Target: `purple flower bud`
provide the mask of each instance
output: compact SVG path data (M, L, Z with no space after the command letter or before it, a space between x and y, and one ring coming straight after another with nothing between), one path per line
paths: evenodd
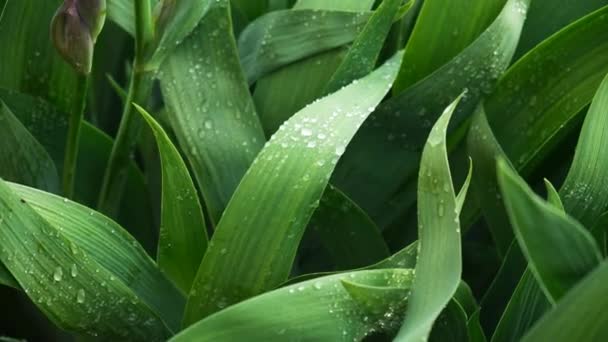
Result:
M85 75L90 73L92 65L94 43L102 28L105 21L106 5L105 0L65 0L61 7L57 11L51 23L51 36L56 48L65 60L75 68L77 72Z

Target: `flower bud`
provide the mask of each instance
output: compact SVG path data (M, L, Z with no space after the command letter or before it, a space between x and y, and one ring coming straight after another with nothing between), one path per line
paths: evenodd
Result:
M92 66L94 44L105 22L106 8L105 0L65 0L54 16L51 25L51 36L55 46L64 59L75 68L77 72L86 75L90 73Z

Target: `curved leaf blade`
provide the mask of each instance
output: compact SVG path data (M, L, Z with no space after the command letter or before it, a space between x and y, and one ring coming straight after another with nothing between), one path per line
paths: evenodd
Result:
M449 122L461 98L457 98L444 112L433 128L423 152L418 185L418 255L415 277L404 323L395 341L414 341L427 340L436 319L451 300L459 285L462 271L460 225L455 192L453 187L447 155L446 134Z
M326 186L337 161L358 128L389 90L398 67L398 54L377 71L331 95L312 103L287 122L260 153L244 177L229 204L211 241L198 273L188 300L184 325L188 325L231 304L277 286L287 279L302 234ZM223 271L231 268L229 274Z
M159 267L185 294L189 291L207 246L208 239L202 209L198 197L197 191L188 172L187 167L176 148L161 126L142 107L135 105L155 135L160 155L162 168L161 223L157 259Z
M315 341L360 340L374 330L389 331L398 327L401 318L399 314L405 303L412 277L412 270L394 269L351 272L319 278L285 287L253 298L228 308L197 323L174 337L171 341L189 341L193 340L226 341L230 340L279 341L293 340L304 341ZM390 301L381 300L388 297Z
M590 271L599 264L602 258L599 248L590 233L576 221L566 216L556 208L544 202L528 188L524 181L506 164L504 160L500 160L498 166L498 177L506 207L518 241L529 263L530 268L549 299L555 303L575 284ZM557 249L561 253L554 253Z

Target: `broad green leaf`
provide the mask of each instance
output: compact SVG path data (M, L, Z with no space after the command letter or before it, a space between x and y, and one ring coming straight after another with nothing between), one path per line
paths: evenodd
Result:
M49 154L55 163L59 174L62 170L67 130L67 115L59 111L44 100L19 93L5 90L0 87L0 98L12 109L13 113ZM75 200L92 207L96 204L98 193L106 164L112 145L112 139L86 122L83 123L77 169ZM122 209L118 218L119 223L126 228L145 246L147 251L152 254L156 246L155 239L157 232L152 229L152 218L149 213L151 209L144 180L136 166L134 162L129 169L129 176Z
M545 186L547 193L547 202L557 209L562 212L565 212L565 210L562 202L558 192L549 180L545 179L544 180Z
M227 1L213 3L199 26L172 53L163 65L160 76L163 95L169 112L172 125L180 146L189 162L202 193L212 222L217 224L224 209L241 179L264 144L265 139L240 66L229 20L229 9Z
M363 77L369 73L374 69L383 46L392 25L395 14L403 1L401 0L387 0L381 2L380 6L376 9L349 49L340 65L333 75L326 87L326 93L330 93L335 91L348 84L356 79ZM408 1L406 5L408 10L412 4L412 1Z
M325 88L330 79L339 66L346 52L346 48L337 48L288 65L258 80L254 94L254 100L260 116L265 132L270 136L278 129L281 124L307 104L324 95ZM294 5L294 10L344 11L357 12L370 11L374 2L373 0L300 0ZM318 19L315 23L319 23Z
M2 20L4 13L8 0L0 0L0 21Z
M396 59L402 57L398 54L370 75L329 96L312 103L285 123L261 152L245 175L227 207L208 248L189 297L184 321L186 326L229 305L278 286L287 279L301 238L311 216L318 203L338 160L358 128L388 92L399 66Z
M520 341L522 337L529 329L543 314L551 306L538 284L535 278L529 270L526 270L521 278L520 282L515 289L492 337L491 342L515 342Z
M415 277L405 319L395 341L427 340L436 319L449 302L456 291L460 282L462 268L459 214L447 157L446 134L450 119L460 101L460 97L444 110L443 114L432 129L423 152L418 183L418 252Z
M394 92L398 94L429 75L456 56L471 43L482 33L498 14L506 1L502 0L483 0L467 1L463 3L455 1L446 2L442 0L425 0L423 4L410 38L406 46L401 70L395 85Z
M580 223L566 216L558 209L543 201L529 189L524 181L506 164L504 160L500 160L498 166L498 178L508 214L520 246L529 263L529 268L536 278L549 300L553 303L557 302L567 291L591 270L597 266L602 258L599 248L591 235ZM561 252L555 254L556 249Z
M287 64L300 60L318 53L342 46L353 41L370 17L370 13L341 11L323 11L308 9L296 9L270 12L249 25L241 34L239 38L239 47L240 57L248 82L251 84L261 77Z
M608 207L608 193L606 189L608 174L608 158L604 152L603 148L608 142L608 137L605 133L608 128L608 119L606 114L608 110L608 75L602 82L593 99L582 128L572 164L565 181L560 192L562 194L565 208L567 213L575 213L576 217L580 217L582 223L591 227Z
M44 314L56 324L66 330L113 339L137 338L158 340L167 336L169 332L156 314L151 309L141 302L128 286L121 281L117 281L113 274L94 260L82 249L66 238L63 232L53 226L31 208L26 200L16 195L4 181L0 181L0 214L2 230L0 228L0 259L27 294Z
M608 264L604 262L578 284L549 312L528 332L522 340L526 342L533 341L602 341L608 339L608 326L606 322L608 318L606 308L608 298L606 284L608 277Z
M468 90L452 120L451 127L456 127L468 117L483 94L492 90L495 81L507 67L514 52L525 16L520 0L509 0L491 25L469 46L460 54L423 80L396 96L385 102L370 118L358 133L341 162L333 178L335 184L357 203L383 228L396 221L415 201L415 175L418 169L421 151L432 125L437 119L445 107L467 88Z
M4 103L0 98L0 174L4 179L39 188L52 192L57 192L59 189L59 179L55 165L49 155L36 139L27 130Z
M389 257L390 253L379 229L362 210L339 190L330 185L325 191L321 199L319 206L312 216L309 226L318 234L326 250L331 257L335 267L340 270L352 269L373 264Z
M57 0L41 1L33 0L7 1L3 18L0 22L0 52L0 60L3 64L0 68L0 88L15 90L35 96L39 96L54 104L61 110L67 111L71 108L76 80L76 74L69 65L65 63L56 51L51 42L49 30L51 18L61 2ZM17 109L10 107L13 111Z
M358 341L374 331L386 332L397 328L401 318L401 314L411 282L413 273L406 269L387 269L389 270L361 271L328 276L296 284L266 293L230 307L195 324L174 337L171 341L289 341L293 340L304 341ZM397 299L393 301L386 301L386 296Z
M27 187L9 183L13 192L21 198L56 231L69 240L70 249L74 246L85 253L100 266L111 273L111 278L116 278L129 287L134 294L160 317L171 330L177 331L184 306L184 297L161 273L152 259L148 256L140 245L121 227L106 217L88 208L60 197ZM72 272L73 267L70 263L63 270L65 275ZM103 285L108 279L101 279L98 284Z
M160 125L142 108L137 106L138 110L147 122L155 135L160 155L162 167L161 223L157 258L159 267L185 294L189 291L207 246L207 235L205 222L197 191L188 172L187 168L178 151Z
M604 6L608 5L608 1L604 0L588 0L582 1L560 0L554 0L549 2L545 1L532 1L528 15L522 33L521 40L515 55L515 61L550 36L564 27L592 12L599 9Z
M605 33L608 28L608 7L604 7L561 30L528 53L513 66L502 79L496 90L485 102L485 111L487 115L487 127L480 126L470 131L469 141L480 142L485 137L501 145L502 151L489 146L482 147L473 143L469 143L471 153L478 168L477 178L484 178L483 193L478 193L485 218L492 221L491 227L494 238L503 254L512 240L511 228L505 224L504 215L498 196L495 170L491 166L499 155L505 155L524 176L531 172L574 125L578 114L588 105L608 70L608 43L605 38ZM562 193L562 200L568 213L586 225L591 225L596 218L587 216L586 212L574 212L575 204L568 203L570 199ZM483 153L476 156L475 148L483 149Z

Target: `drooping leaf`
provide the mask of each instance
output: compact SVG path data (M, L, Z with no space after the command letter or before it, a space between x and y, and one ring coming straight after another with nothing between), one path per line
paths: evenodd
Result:
M34 303L54 322L63 329L95 336L123 339L128 337L135 338L162 339L168 335L168 330L151 309L137 299L136 295L121 281L117 281L111 272L91 258L83 249L70 242L60 230L50 224L32 209L24 199L18 197L4 181L0 181L0 214L2 230L0 228L0 259ZM105 287L99 286L105 281Z
M608 338L607 312L605 309L607 304L606 283L608 276L608 265L605 261L577 285L549 312L521 339L526 342L535 341L602 341Z
M229 20L229 4L223 0L219 2L213 2L200 25L174 50L161 69L161 87L170 115L171 123L180 145L190 164L202 193L212 222L217 223L224 209L244 174L265 142L264 136L240 66Z
M0 98L0 176L7 180L43 189L52 192L57 192L59 189L59 179L55 165L49 155L36 139L27 130L4 103Z
M12 191L24 201L43 219L52 227L51 232L57 232L69 240L69 248L73 247L83 251L97 264L111 273L110 280L117 279L130 288L140 301L155 312L174 333L178 329L184 306L184 299L182 294L165 278L152 260L134 238L127 233L123 228L106 217L84 206L60 197L27 187L9 183ZM72 265L63 266L63 272L68 280L67 274L78 273L78 264L74 273ZM98 282L103 288L108 279L103 279Z
M418 186L418 252L415 277L405 319L395 341L427 340L435 321L457 290L460 281L462 269L459 214L447 156L446 135L448 124L460 100L458 97L444 112L431 131L422 155Z
M162 167L162 178L161 221L159 243L157 258L159 267L185 294L189 291L207 246L207 235L205 222L197 191L188 172L187 168L178 151L160 125L142 108L137 106L138 110L147 122L155 135L159 150Z
M328 276L296 284L263 294L233 306L202 320L174 337L171 341L189 341L193 340L226 341L251 340L258 341L315 341L360 340L373 331L388 331L395 330L400 322L402 309L405 304L413 273L406 269L386 269L388 270L362 271ZM394 300L387 301L387 297Z
M398 54L375 72L331 95L313 103L298 113L283 126L260 153L244 177L227 207L208 248L189 297L184 324L189 325L198 320L229 305L278 286L287 279L303 231L319 201L337 161L360 125L388 92L399 66L397 62ZM229 268L232 272L225 272Z

